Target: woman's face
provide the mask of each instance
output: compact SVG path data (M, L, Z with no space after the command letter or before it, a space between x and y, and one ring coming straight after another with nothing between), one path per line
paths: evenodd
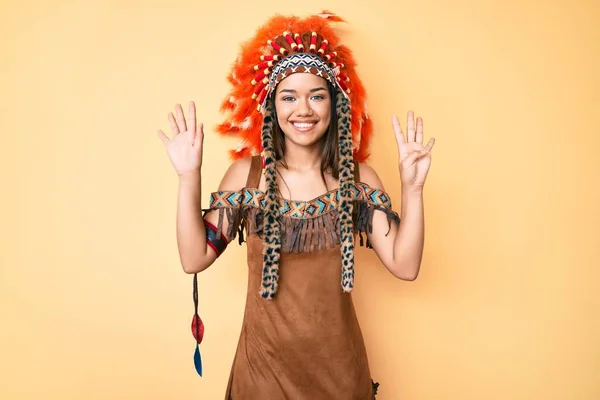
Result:
M294 73L282 80L278 85L275 92L275 105L278 123L285 136L286 141L302 146L311 146L318 142L327 132L331 118L331 99L326 80L311 73Z

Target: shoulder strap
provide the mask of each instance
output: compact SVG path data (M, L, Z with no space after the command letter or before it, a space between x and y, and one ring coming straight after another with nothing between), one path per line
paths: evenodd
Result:
M247 180L246 187L251 188L255 188L257 189L259 185L262 172L262 162L260 154L252 157L251 161L251 165L248 176Z
M354 161L354 181L355 183L359 183L360 181L360 175L359 162L355 160Z

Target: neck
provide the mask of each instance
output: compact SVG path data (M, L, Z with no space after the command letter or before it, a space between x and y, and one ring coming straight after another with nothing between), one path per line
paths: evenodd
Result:
M284 160L288 170L307 171L318 169L320 170L321 166L321 150L319 145L308 147L295 146L290 143L286 143L286 153L283 159Z

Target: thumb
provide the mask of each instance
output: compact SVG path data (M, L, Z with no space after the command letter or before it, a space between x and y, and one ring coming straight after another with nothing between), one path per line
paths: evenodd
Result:
M408 157L403 160L402 164L403 168L409 167L413 164L419 159L429 154L429 151L426 149L418 151L416 151L412 152Z
M419 151L414 151L411 153L406 157L402 160L402 167L405 168L409 167L416 162L417 159L421 156L421 152Z
M166 145L169 140L169 139L164 133L162 130L158 130L157 135L158 133L158 136L165 145Z

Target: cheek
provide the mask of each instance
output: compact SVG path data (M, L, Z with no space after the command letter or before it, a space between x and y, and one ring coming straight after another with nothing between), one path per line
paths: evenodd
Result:
M275 104L275 108L277 116L277 119L280 124L280 125L288 119L290 113L289 106L280 102L276 102Z
M322 121L328 125L331 121L331 106L329 102L326 103L328 104L321 104L319 108L319 115Z

